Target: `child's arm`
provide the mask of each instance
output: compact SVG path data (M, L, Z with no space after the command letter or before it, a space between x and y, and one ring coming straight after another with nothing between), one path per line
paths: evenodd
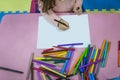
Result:
M47 13L42 13L42 6L43 6L41 1L38 1L38 8L39 8L40 12L42 14L42 16L44 16L47 20L59 28L59 29L61 29L61 30L65 30L69 28L69 24L60 17L58 16L51 10L48 11L48 14ZM60 24L63 23L63 24ZM56 20L58 20L56 21ZM64 25L65 24L65 25Z
M82 14L82 0L76 0L74 5L73 10L76 14Z

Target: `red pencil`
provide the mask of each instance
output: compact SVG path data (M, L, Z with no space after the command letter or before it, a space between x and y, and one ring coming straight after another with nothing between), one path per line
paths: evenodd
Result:
M120 67L120 41L118 41L118 67Z
M50 49L46 49L42 52L48 52L54 50L54 48L48 48Z
M68 48L60 46L53 46L53 47L65 50L73 50L74 52L75 48Z

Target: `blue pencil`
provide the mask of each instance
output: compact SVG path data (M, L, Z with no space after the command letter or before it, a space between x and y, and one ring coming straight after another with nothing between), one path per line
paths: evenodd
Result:
M41 73L40 72L36 71L38 80L42 80Z
M89 80L92 80L92 77L90 73L88 73Z
M93 49L93 47L90 47L90 49L88 53L87 60L87 65L90 61L91 56ZM87 72L88 68L88 66L86 69Z
M95 80L95 77L93 73L92 72L91 76L92 79L90 80Z
M91 57L93 60L96 52L96 49L95 48Z
M62 68L61 72L63 75L65 71L68 63L69 61L70 60L66 60ZM71 51L72 50L69 50L67 56L67 58L70 58L72 54Z
M84 66L83 68L79 68L79 70L82 74L84 71ZM85 65L83 63L83 60L80 64L80 66L81 66Z
M86 65L86 62L87 58L85 56L83 59L83 65ZM84 72L86 68L83 68L83 72Z
M66 72L67 74L70 68L71 61L73 56L73 52L75 52L71 50L70 60L69 60L66 68Z

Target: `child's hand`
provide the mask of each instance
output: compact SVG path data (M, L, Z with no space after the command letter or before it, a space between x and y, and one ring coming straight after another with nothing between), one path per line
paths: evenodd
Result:
M62 19L58 22L58 25L57 25L60 30L65 30L69 29L69 23Z
M78 7L74 6L73 9L74 12L79 15L82 14L82 10L81 6Z

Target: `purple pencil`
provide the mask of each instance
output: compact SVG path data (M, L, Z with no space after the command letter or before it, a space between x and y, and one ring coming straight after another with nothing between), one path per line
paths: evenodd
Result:
M36 63L45 65L49 67L49 66L52 67L57 67L55 65L49 64L41 61L33 60L32 61L32 62L36 62Z
M40 74L40 72L36 71L37 76L38 80L42 80L42 78Z
M95 64L96 64L102 61L104 59L101 59L94 62L91 62L91 63L81 66L79 66L79 69L90 66L90 65Z
M60 72L61 70L59 67L47 66L48 67L55 70ZM38 64L38 63L36 64L40 66L42 64Z
M74 46L79 45L83 45L83 43L73 43L69 44L62 44L57 46Z
M94 49L93 47L90 47L90 49L88 53L87 62L87 64L90 63L91 56L92 52ZM88 66L86 69L87 72L88 68Z
M61 69L57 67L52 67L50 66L48 67L59 72L61 71Z

